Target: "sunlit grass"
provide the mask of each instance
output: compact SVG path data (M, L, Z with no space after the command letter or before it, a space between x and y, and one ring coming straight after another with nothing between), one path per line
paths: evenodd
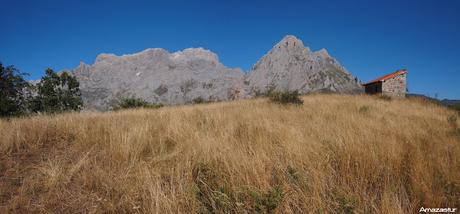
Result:
M419 207L459 207L460 189L460 134L456 112L421 100L411 99L384 100L368 96L312 95L303 97L304 105L281 105L262 99L207 104L101 113L75 113L0 121L0 213L15 212L95 213L106 212L179 213L214 212L236 212L319 213L342 212L375 213L405 213L418 211Z

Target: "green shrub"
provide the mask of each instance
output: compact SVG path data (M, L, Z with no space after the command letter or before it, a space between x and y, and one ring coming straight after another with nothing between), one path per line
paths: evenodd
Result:
M283 197L283 191L281 187L282 186L275 186L274 188L269 190L268 192L262 193L254 191L250 194L255 202L255 211L258 213L274 213L276 208L277 208L281 201Z
M208 103L210 102L206 100L201 97L196 97L198 98L194 98L192 101L193 104L201 104Z
M336 208L339 214L340 213L355 213L355 210L358 204L358 201L356 197L350 194L344 193L346 192L334 190L333 192L333 196L334 200L335 201L337 206Z
M458 103L454 104L448 105L448 107L454 110L456 110L460 115L460 103Z
M278 185L265 191L257 188L253 189L243 189L237 190L230 188L230 187L222 174L219 174L219 171L210 165L203 163L199 163L193 167L192 174L194 184L192 188L193 193L198 202L201 204L200 213L274 213L276 209L280 204L284 195L282 187Z
M273 102L281 104L289 104L302 105L303 103L303 101L300 96L300 92L299 94L298 91L290 91L285 92L272 92L268 95L270 100Z
M202 206L201 213L235 213L234 206L235 208L235 199L232 197L233 193L230 188L226 187L225 182L219 174L217 170L213 169L210 165L203 163L199 163L193 168L192 172L193 180L195 184L195 196Z
M136 108L159 108L163 106L162 104L153 104L146 101L142 99L138 98L123 98L118 105L113 108L115 110L127 109Z
M299 173L296 169L291 166L288 166L287 171L289 177L295 181L299 181Z
M388 95L380 95L379 94L378 99L386 101L391 101L392 99L392 97Z
M367 114L369 112L370 108L371 107L364 105L366 106L361 106L359 109L359 113L363 114Z

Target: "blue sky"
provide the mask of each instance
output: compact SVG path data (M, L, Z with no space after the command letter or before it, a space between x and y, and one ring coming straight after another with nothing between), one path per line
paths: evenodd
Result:
M460 1L415 0L411 1L287 1L235 1L194 1L190 0L146 1L50 0L0 0L0 61L7 65L13 64L22 71L30 73L29 79L39 79L47 66L57 70L77 67L80 61L92 64L99 53L114 53L118 55L137 52L147 48L160 47L172 52L190 47L203 47L217 53L220 59L228 67L238 67L247 70L274 45L287 34L295 35L313 50L324 48L353 74L364 82L401 68L409 69L408 84L410 92L424 94L441 98L460 98L459 82L460 76Z

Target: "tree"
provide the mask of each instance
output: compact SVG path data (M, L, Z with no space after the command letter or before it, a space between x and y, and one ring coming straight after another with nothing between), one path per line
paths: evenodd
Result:
M5 67L0 63L0 117L4 117L17 116L23 114L26 110L25 106L26 102L26 96L29 85L28 81L24 80L24 76L28 74L24 73L20 73L18 69L13 66L9 66Z
M67 90L62 90L63 93L61 97L61 101L63 108L64 111L76 110L80 110L83 104L81 97L81 93L79 88L79 84L78 80L67 72L63 72L60 77L61 77L61 87L63 87L67 86Z
M67 72L63 72L59 74L54 72L52 69L48 68L46 71L45 75L37 85L36 89L38 94L32 99L30 103L30 107L31 111L36 112L43 112L54 113L68 111L77 111L81 109L82 105L81 93L79 89L79 84L78 80Z

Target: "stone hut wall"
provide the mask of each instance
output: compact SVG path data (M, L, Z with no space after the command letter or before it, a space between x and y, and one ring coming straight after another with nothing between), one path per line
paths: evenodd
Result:
M405 97L406 93L406 74L401 74L403 75L399 75L387 80L382 83L382 93L386 95L401 97Z
M368 94L373 94L382 93L382 84L381 82L377 82L377 83L370 84L365 86L365 92Z

